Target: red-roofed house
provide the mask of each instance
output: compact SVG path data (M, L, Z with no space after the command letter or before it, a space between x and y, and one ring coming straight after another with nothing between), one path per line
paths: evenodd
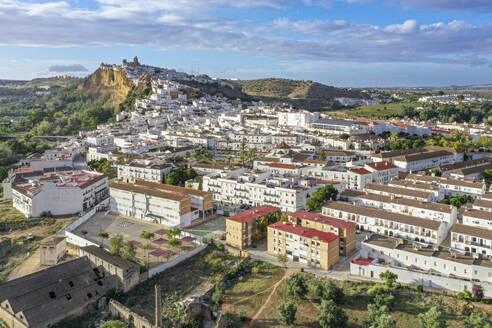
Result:
M272 163L268 165L268 171L269 171L275 174L289 174L294 175L299 174L299 166L294 164L276 163Z
M316 213L305 211L298 211L289 214L288 216L290 221L303 227L310 228L321 231L333 233L339 236L339 240L340 254L346 255L352 252L356 247L356 227L355 223L331 217L326 216Z
M398 177L399 168L391 162L387 161L380 161L382 162L377 162L366 164L364 168L373 173L373 182L379 184L387 184L393 179L397 179Z
M361 190L364 189L365 185L372 182L373 177L372 172L371 172L364 168L352 168L347 171L347 181L348 179L346 186L348 189L357 189Z
M275 255L284 255L293 261L296 261L327 270L331 269L339 261L339 239L337 235L329 232L325 232L310 228L304 227L295 223L279 221L268 226L268 252Z
M231 245L240 249L246 248L252 245L257 240L262 238L267 231L260 231L266 229L266 223L271 223L277 221L275 213L280 214L280 208L267 205L266 205L251 209L230 217L226 218L226 242Z

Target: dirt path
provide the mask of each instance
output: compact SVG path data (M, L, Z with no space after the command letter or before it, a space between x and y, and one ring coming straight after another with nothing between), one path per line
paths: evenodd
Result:
M8 281L27 275L39 271L44 268L40 264L40 249L38 249L33 253L20 264L11 271L7 278L7 282Z
M257 312L252 318L248 324L249 328L254 322L259 317L270 301L276 290L279 285L294 272L290 270L286 270L286 271L283 277L276 283L272 286L273 288L269 295L262 306L260 308Z
M229 307L235 305L253 297L257 296L264 293L269 290L275 287L274 286L274 285L262 291L252 295L248 296L246 296L232 303L226 303L222 305L222 309L220 310L225 310Z

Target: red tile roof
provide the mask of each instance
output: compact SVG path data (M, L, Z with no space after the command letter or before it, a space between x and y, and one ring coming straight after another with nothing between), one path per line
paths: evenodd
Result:
M160 229L153 232L156 234L161 235L165 235L167 231L166 229Z
M262 205L264 206L257 207L243 212L233 216L227 218L227 220L230 220L243 223L245 222L249 222L256 219L261 217L275 212L280 211L280 208L268 205Z
M356 168L354 169L350 169L350 171L355 173L357 174L364 175L371 174L371 172L364 168Z
M171 252L167 250L157 249L155 250L151 252L150 251L150 255L152 255L158 257L165 255L170 253Z
M275 168L292 169L297 169L298 167L297 165L293 164L276 163L273 163L269 164L269 167Z
M335 218L326 216L311 212L305 211L295 211L297 212L290 213L289 216L294 218L305 219L311 221L321 222L335 227L344 229L349 228L355 226L355 222L350 222Z
M368 164L365 164L368 166L374 169L375 170L380 171L397 168L397 166L390 162L386 161L381 161L383 162L376 162Z
M157 239L151 242L158 245L166 244L168 241L168 240L163 238L158 238L160 239Z
M368 257L370 258L364 259L365 258L354 259L353 258L352 263L362 265L367 266L375 259Z
M287 232L307 238L312 239L316 238L324 242L328 243L338 239L337 235L332 233L319 231L314 229L302 227L302 226L287 222L280 221L269 225L269 228L271 228L282 231Z
M186 236L180 239L185 242L192 242L197 239L195 238L190 236Z

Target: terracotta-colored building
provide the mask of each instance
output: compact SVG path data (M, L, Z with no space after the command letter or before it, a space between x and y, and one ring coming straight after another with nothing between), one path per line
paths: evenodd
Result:
M276 213L280 212L280 208L267 205L266 205L248 210L233 216L228 217L226 220L226 242L230 245L242 249L246 248L252 245L258 234L257 226L259 221L262 217L270 216Z
M332 269L339 259L339 236L333 233L316 230L311 228L307 228L292 222L277 222L268 226L268 252L274 255L286 255L290 260L307 264L311 266L327 270Z
M326 216L316 213L305 211L299 211L288 214L289 221L305 227L325 232L330 232L338 235L339 239L340 254L345 256L355 250L356 246L356 225L354 222L350 222L335 218Z

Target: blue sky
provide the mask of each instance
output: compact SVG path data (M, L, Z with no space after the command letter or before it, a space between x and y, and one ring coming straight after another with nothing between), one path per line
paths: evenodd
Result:
M136 54L142 63L225 78L250 78L278 77L319 81L330 85L350 87L407 86L441 86L492 83L492 0L171 0L78 0L73 1L39 0L0 0L0 79L26 79L63 74L84 76L91 73L101 62L120 63L123 58L133 58Z

